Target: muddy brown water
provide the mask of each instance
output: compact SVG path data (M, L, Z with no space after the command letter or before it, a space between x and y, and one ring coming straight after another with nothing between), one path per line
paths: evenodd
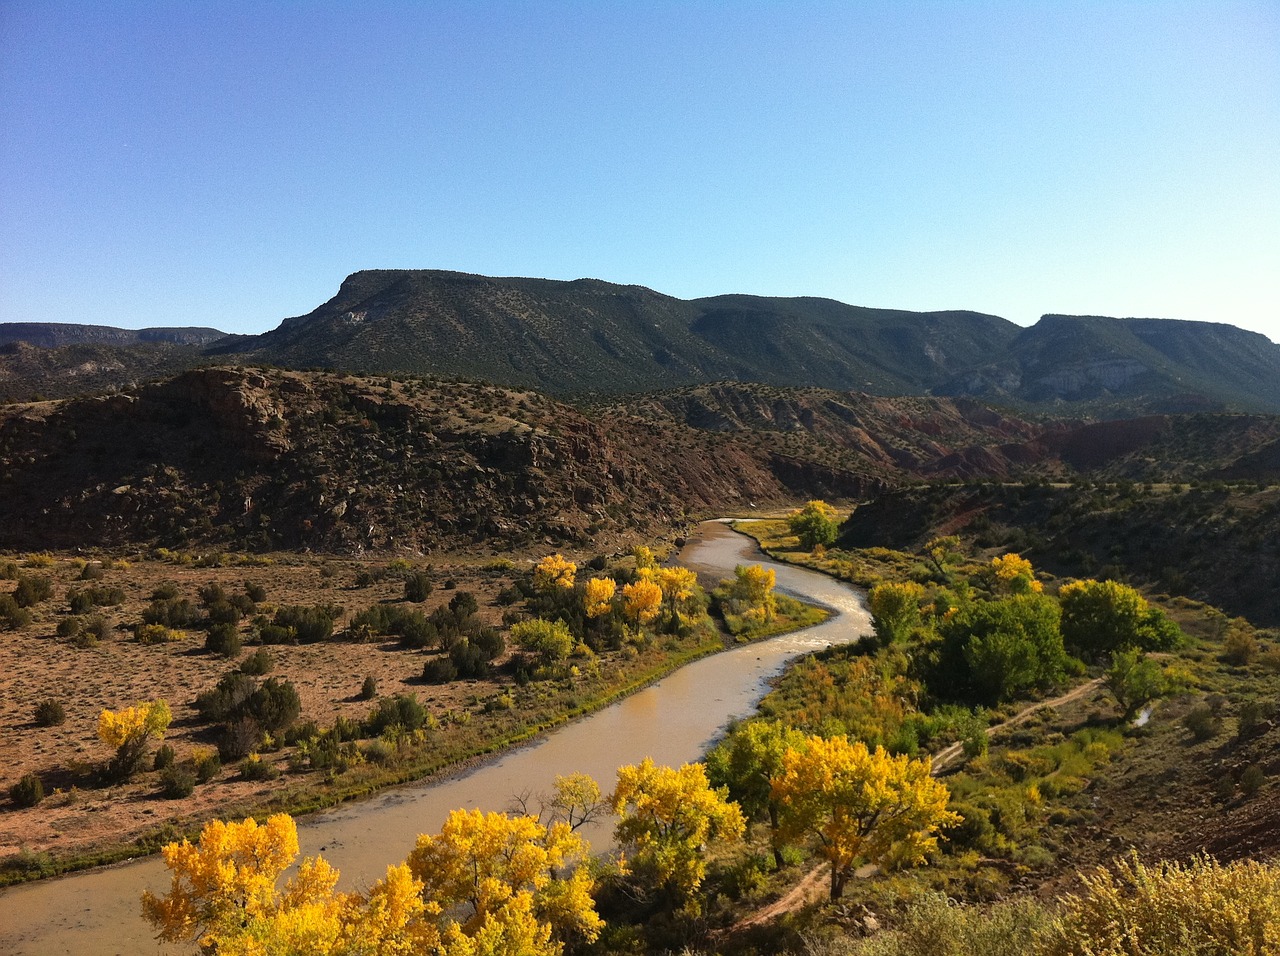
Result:
M342 872L342 888L366 888L407 855L418 833L437 831L450 811L457 808L511 809L515 795L549 792L556 775L587 772L609 790L617 767L651 757L659 764L677 765L700 758L732 718L748 715L788 659L870 633L870 618L860 593L845 584L806 570L766 561L750 540L718 522L706 522L680 555L681 562L711 580L731 576L735 564L758 562L775 569L779 589L836 611L825 624L698 660L624 700L467 771L432 783L409 784L298 821L302 855L321 853ZM0 891L0 953L30 956L191 953L191 947L161 946L141 917L139 899L145 888L161 894L168 887L167 871L158 856ZM609 846L609 824L587 835L597 851Z

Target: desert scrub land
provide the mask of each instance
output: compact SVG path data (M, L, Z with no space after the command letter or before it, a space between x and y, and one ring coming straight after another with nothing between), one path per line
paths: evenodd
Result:
M26 879L151 850L210 819L282 810L300 812L431 773L504 746L613 699L730 640L707 614L707 597L693 584L678 596L665 578L654 578L655 607L636 618L622 598L644 578L666 572L637 570L634 556L609 567L601 557L584 566L580 582L548 581L530 561L354 559L304 555L185 554L161 550L124 557L40 553L0 557L0 663L7 689L1 700L0 849L4 880ZM113 747L99 737L101 714L164 700L172 713L161 735L146 741L136 774L113 773ZM574 622L563 647L529 638L519 647L512 635L535 631L528 622L558 614ZM617 590L590 616L582 611L582 593L589 574L609 579ZM795 626L813 622L812 610L800 606Z

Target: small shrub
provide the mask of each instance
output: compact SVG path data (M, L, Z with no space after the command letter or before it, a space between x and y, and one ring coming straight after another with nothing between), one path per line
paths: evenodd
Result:
M216 601L207 606L207 620L210 625L226 624L237 625L243 616L241 609L229 601Z
M1241 703L1238 714L1237 739L1243 740L1254 735L1259 729L1263 720L1264 710L1260 702L1251 700Z
M362 747L361 751L365 760L372 764L383 765L391 763L397 755L397 748L388 741L381 739L375 739Z
M1258 653L1259 649L1258 643L1251 627L1245 621L1233 621L1224 640L1223 657L1226 662L1236 666L1245 666L1254 660Z
M196 776L191 770L181 765L174 763L165 768L161 774L161 794L170 799L179 799L189 796L193 793L196 782Z
M36 724L43 727L48 727L60 725L65 722L66 717L64 707L60 702L53 699L45 699L38 703L34 711L34 719Z
M416 730L422 727L426 721L426 711L413 694L398 694L381 700L364 723L364 728L369 735L379 735L392 726L398 726L408 731Z
M93 614L83 620L82 632L80 637L90 642L79 646L91 646L97 642L107 640L114 636L114 628L101 614Z
M102 579L105 575L105 571L101 564L87 563L82 569L78 579L85 581Z
M201 753L196 756L194 769L196 780L201 783L205 783L220 775L222 768L221 760L218 752Z
M292 631L296 640L301 643L311 643L326 640L332 635L334 622L342 612L340 607L328 605L316 605L314 606L288 606L278 609L274 618L274 624Z
M90 596L87 592L70 589L67 593L67 601L69 609L72 614L81 614L89 612L93 608L93 603Z
M32 614L25 608L18 605L12 594L4 593L0 595L0 621L12 629L24 627L32 621Z
M180 593L178 586L172 582L164 582L154 589L151 596L152 602L159 602L171 600L178 598Z
M236 657L240 653L242 645L240 635L234 624L228 623L220 623L212 626L207 634L205 642L205 649L228 658Z
M73 616L62 619L58 624L56 630L57 635L62 638L73 638L79 635L83 626L81 618Z
M364 700L371 700L377 696L377 681L371 674L365 678L359 695L359 699Z
M174 749L171 745L165 744L157 749L153 759L153 770L162 771L174 764L175 760L175 753Z
M239 669L241 673L247 675L260 676L269 673L274 666L274 656L264 648L259 648L241 662Z
M260 584L246 580L244 583L244 590L247 597L255 603L265 601L267 596L267 590Z
M279 778L279 772L273 764L264 760L257 754L251 754L239 764L239 775L241 779L248 781L265 781Z
M180 598L154 600L142 613L143 623L161 625L172 628L179 628L191 626L197 623L200 616L198 610L190 601Z
M415 571L406 575L404 582L404 590L405 600L416 603L425 602L433 589L429 575L424 571Z
M24 562L27 567L40 568L48 568L54 566L55 562L54 557L48 552L38 552L27 555Z
M283 739L286 746L291 746L315 739L321 733L315 721L307 721L303 723L297 723L285 730Z
M144 624L138 625L135 629L135 635L139 643L146 645L151 645L176 642L185 638L185 632L159 624Z
M124 602L126 598L125 592L119 587L95 586L87 589L84 593L93 606L118 606Z
M1198 742L1209 740L1218 734L1221 722L1208 704L1196 704L1182 719L1183 726L1191 733L1194 740Z
M49 578L37 575L33 576L19 575L17 586L13 593L13 599L19 607L29 607L48 599L53 594L53 584Z
M1241 791L1246 796L1252 796L1260 789L1265 781L1265 774L1260 766L1254 764L1245 769L1240 781Z
M43 784L39 776L33 773L27 773L11 786L9 792L12 802L19 807L34 807L42 801L45 795Z
M16 579L19 573L18 564L11 560L0 561L0 579L5 580L11 580Z
M429 683L447 683L457 679L458 670L454 662L445 656L427 661L424 665L423 672L423 680Z

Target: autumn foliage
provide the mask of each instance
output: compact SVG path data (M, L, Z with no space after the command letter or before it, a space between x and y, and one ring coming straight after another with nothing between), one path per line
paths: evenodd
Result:
M936 846L938 830L959 823L960 817L947 809L950 795L946 786L930 776L930 761L891 755L880 746L871 751L863 743L842 737L809 737L804 746L784 753L781 774L772 783L772 796L781 808L780 828L783 838L807 841L831 864L830 897L837 900L858 865L907 866L922 863Z
M323 954L327 956L397 956L420 953L459 956L505 953L558 956L567 938L594 941L602 925L592 902L593 880L579 865L588 847L562 823L548 829L533 818L459 811L452 814L439 835L421 837L406 863L389 867L385 878L364 894L335 892L339 873L321 858L305 859L283 889L278 880L298 855L297 827L289 816L280 813L261 825L250 818L240 823L216 821L204 827L198 845L184 840L162 850L173 880L167 896L143 895L143 912L164 942L198 941L202 951L220 956L277 953Z
M138 704L115 712L107 708L100 713L97 734L102 742L116 750L108 769L109 775L122 779L130 776L139 768L146 749L147 741L152 738L162 738L171 720L171 713L167 701L157 700Z

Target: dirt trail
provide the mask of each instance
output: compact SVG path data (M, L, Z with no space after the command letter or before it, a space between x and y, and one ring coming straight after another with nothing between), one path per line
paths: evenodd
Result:
M809 871L799 882L780 898L740 921L727 931L726 936L766 923L795 910L820 897L828 877L829 866L824 863ZM988 729L989 736L998 734L1026 721L1035 713L1045 707L1056 708L1083 698L1101 686L1103 679L1097 678L1086 682L1057 697L1029 705L1010 718ZM935 776L963 755L963 742L958 742L948 746L933 756L932 772ZM864 866L857 871L856 877L864 878L878 872L878 866Z
M1025 722L1034 714L1042 708L1056 708L1084 697L1102 685L1102 678L1095 678L1076 687L1064 694L1054 698L1029 705L1007 720L988 728L988 737L1007 731L1012 727ZM935 754L932 759L932 771L935 775L945 769L963 753L963 742L956 742Z

